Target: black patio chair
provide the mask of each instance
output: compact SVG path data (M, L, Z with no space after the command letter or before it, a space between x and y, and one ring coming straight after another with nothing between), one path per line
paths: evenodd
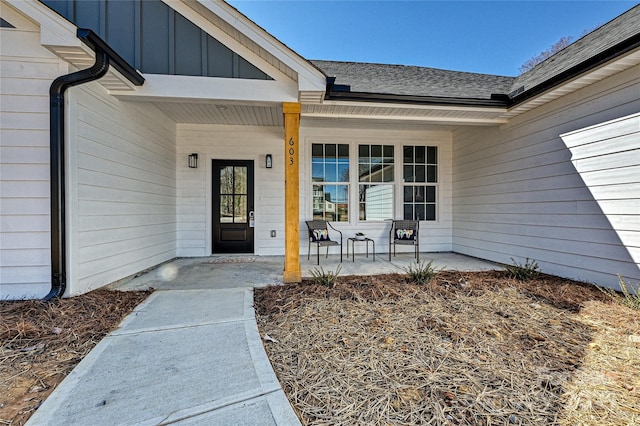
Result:
M394 220L392 223L389 235L389 261L391 261L391 247L393 244L393 255L396 256L396 245L413 245L415 248L414 256L416 257L416 261L419 262L419 221L409 220Z
M317 246L317 263L319 266L319 251L320 247L327 247L326 257L328 257L328 252L329 246L340 246L340 262L343 262L342 244L343 238L342 233L331 225L328 221L313 220L311 221L305 221L308 228L309 245L308 250L308 260L310 257L310 248L313 243ZM332 240L329 235L329 227L340 235L340 241Z

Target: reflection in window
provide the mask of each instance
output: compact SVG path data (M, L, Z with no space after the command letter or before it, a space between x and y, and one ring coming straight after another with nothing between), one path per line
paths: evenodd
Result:
M358 178L360 183L359 188L359 221L378 221L393 218L394 191L392 184L384 184L394 181L394 147L390 145L367 145L361 144L358 148Z
M220 171L220 223L247 223L247 167L243 166L225 166Z
M313 216L314 220L340 221L344 222L348 222L348 185L313 185Z
M436 185L424 185L427 183L437 183L437 147L431 146L403 146L403 176L405 184L403 198L403 216L405 220L417 220L436 221Z
M385 184L379 185L359 185L359 220L362 221L368 220L373 221L380 221L393 218L393 200L394 196L393 185Z
M312 158L313 204L313 218L317 220L340 221L348 222L349 184L349 144L312 144Z

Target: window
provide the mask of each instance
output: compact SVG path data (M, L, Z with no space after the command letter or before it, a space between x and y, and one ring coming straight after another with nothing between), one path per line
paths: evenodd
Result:
M349 144L312 144L312 170L313 192L313 220L341 221L348 222L349 188Z
M390 145L359 145L358 158L359 202L359 221L378 221L393 218L394 192L394 147Z
M431 146L403 146L403 173L404 183L403 205L404 211L403 216L405 220L417 220L436 221L436 194L438 178L437 177L437 147Z

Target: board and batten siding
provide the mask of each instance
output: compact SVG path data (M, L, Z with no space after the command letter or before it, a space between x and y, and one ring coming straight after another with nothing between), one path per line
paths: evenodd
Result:
M38 298L47 294L51 287L50 246L49 169L49 86L54 78L69 71L67 65L40 45L40 33L34 25L3 4L2 16L17 28L0 28L0 299Z
M212 160L248 160L254 162L255 216L254 241L254 254L259 255L284 255L284 130L280 127L178 124L177 129L177 256L210 256L212 251ZM187 158L190 153L198 153L198 168L189 168ZM267 170L265 163L266 154L271 154L273 159L273 167ZM271 237L271 230L276 230L276 237Z
M388 252L390 221L359 221L358 206L359 195L358 168L358 144L394 145L395 166L393 217L401 220L403 216L403 171L402 167L403 155L403 145L424 146L438 146L438 171L436 221L420 221L420 252L447 252L452 250L452 136L450 131L444 131L413 129L409 130L398 126L390 126L378 125L373 128L339 123L316 123L312 120L303 120L300 151L301 171L300 179L301 203L300 207L301 219L301 253L306 255L308 250L308 238L305 220L312 220L313 210L311 163L311 146L315 143L349 144L350 154L349 222L332 222L333 225L343 233L344 245L347 238L354 236L356 232L362 232L369 238L375 240L377 252L382 253ZM397 252L412 251L411 247L397 246ZM356 252L363 252L367 247L363 244L356 244Z
M638 265L630 254L636 248L626 247L589 187L589 182L582 177L572 161L572 154L560 135L632 114L640 110L640 67L636 66L519 116L499 128L466 128L455 131L453 137L453 249L457 252L508 264L515 260L522 263L528 258L537 260L544 272L600 284L616 288L618 273L635 281L640 280ZM635 180L627 172L637 171L637 160L634 164L621 163L615 174L624 174L630 185L615 187L624 193L616 203L630 228L638 230L637 172ZM638 150L630 152L626 160L633 162ZM634 195L628 192L635 188Z
M68 138L70 142L68 176L69 253L73 262L69 269L70 294L80 294L126 277L176 257L176 126L168 117L151 104L121 101L109 95L98 81L69 89Z

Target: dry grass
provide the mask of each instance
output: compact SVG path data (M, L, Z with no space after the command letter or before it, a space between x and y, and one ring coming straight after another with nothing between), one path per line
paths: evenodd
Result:
M405 276L341 277L333 288L304 283L300 285L275 286L256 290L256 306L259 329L278 342L265 341L266 350L282 386L304 425L415 425L419 424L448 425L625 425L640 424L640 316L638 312L613 303L593 287L544 275L535 280L522 282L507 278L505 273L460 273L446 272L422 287L410 284Z
M40 301L0 301L0 425L22 425L62 380L99 341L119 324L123 318L152 292L124 292L104 290L99 290L69 299L55 300L48 303Z

